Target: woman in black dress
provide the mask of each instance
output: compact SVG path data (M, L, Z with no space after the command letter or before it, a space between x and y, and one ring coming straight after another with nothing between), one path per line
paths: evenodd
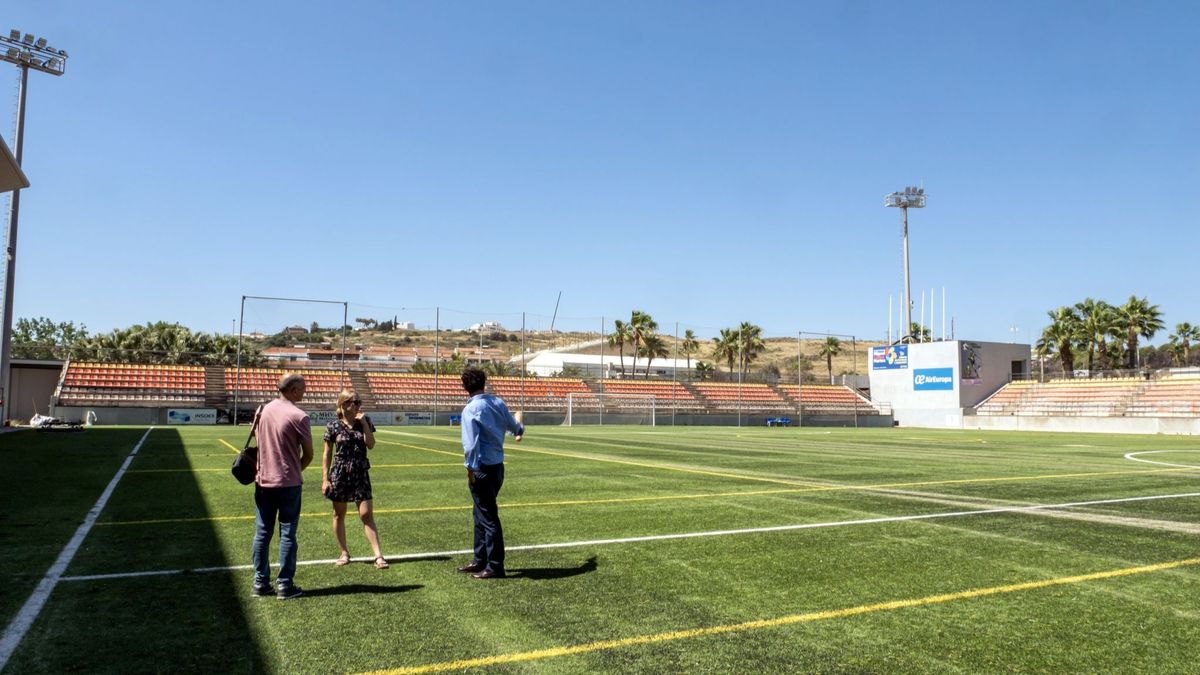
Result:
M323 482L321 491L333 504L333 528L341 553L335 564L341 566L348 564L351 559L346 540L345 517L348 502L355 502L364 527L366 537L374 552L374 566L385 570L389 565L382 553L373 514L372 492L367 451L374 447L373 425L361 410L362 401L354 390L342 390L337 399L337 419L328 424L324 436L324 449L322 459Z

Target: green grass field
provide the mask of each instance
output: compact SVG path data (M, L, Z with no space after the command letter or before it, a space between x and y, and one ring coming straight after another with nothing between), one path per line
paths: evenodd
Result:
M1200 444L1191 438L939 431L624 427L532 427L523 444L510 443L502 505L510 578L483 582L455 572L470 545L471 518L456 429L381 428L371 459L379 531L393 567L380 572L364 561L338 569L326 502L319 494L319 458L306 474L297 581L306 596L286 602L251 597L252 488L236 484L227 469L246 428L169 428L151 431L8 664L6 672L358 672L379 670L525 672L1195 672L1200 639L1200 468ZM8 433L1 436L0 513L0 618L9 626L146 430L96 427L81 434ZM356 517L347 527L354 556L370 554Z

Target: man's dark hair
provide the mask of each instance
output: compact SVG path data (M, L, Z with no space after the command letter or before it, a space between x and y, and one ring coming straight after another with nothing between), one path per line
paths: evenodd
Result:
M482 392L485 388L487 377L485 373L480 369L475 367L466 367L461 374L461 380L464 388L468 393L473 395L477 393Z

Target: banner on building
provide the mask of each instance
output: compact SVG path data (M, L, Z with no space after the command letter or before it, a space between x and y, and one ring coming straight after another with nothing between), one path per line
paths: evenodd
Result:
M979 343L969 342L962 342L960 354L960 378L963 384L982 384L982 379L980 371L982 364L982 360L980 355L982 347Z
M895 345L886 347L872 347L872 368L877 370L886 369L908 369L908 345Z
M168 424L183 425L215 425L217 418L217 412L215 408L204 408L200 409L194 408L172 408L167 410Z
M913 374L913 387L914 391L954 390L953 368L930 368L928 369L914 369Z

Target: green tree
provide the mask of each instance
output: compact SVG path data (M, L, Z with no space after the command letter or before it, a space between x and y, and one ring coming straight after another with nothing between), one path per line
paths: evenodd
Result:
M1186 321L1175 325L1175 331L1170 337L1171 341L1179 344L1182 365L1190 365L1190 347L1192 341L1200 340L1200 327L1194 326Z
M17 358L36 359L58 359L72 354L72 349L83 344L88 338L86 326L76 327L73 322L55 322L45 316L32 319L20 318L16 321L11 338L12 355Z
M915 342L927 342L931 341L931 333L929 328L923 326L916 322L910 323L910 334Z
M680 346L685 353L687 360L687 366L690 371L691 367L691 354L698 351L700 347L693 329L687 329L684 334L684 338Z
M841 353L841 344L838 338L830 336L821 344L820 355L826 358L829 383L833 385L832 366L832 358Z
M628 325L630 334L630 338L633 348L633 364L632 369L635 377L637 372L637 368L636 363L639 352L639 346L646 336L653 334L657 331L658 325L649 314L638 310L633 310Z
M724 360L728 363L728 370L731 375L734 371L734 362L738 355L738 337L736 329L729 328L725 328L720 330L719 336L712 338L713 343L713 349L712 358L717 361Z
M736 332L742 365L743 376L749 370L750 366L766 348L765 343L761 336L762 328L749 322L742 322Z
M1090 379L1094 369L1094 357L1098 348L1102 367L1107 367L1107 348L1106 337L1112 332L1116 322L1116 314L1112 306L1102 300L1098 301L1087 297L1084 301L1076 303L1074 307L1079 318L1079 331L1083 342L1087 349L1087 367Z
M1147 298L1139 298L1131 295L1127 302L1116 309L1118 323L1124 331L1127 346L1126 355L1128 360L1127 367L1132 369L1137 367L1138 342L1139 336L1150 340L1156 332L1165 328L1158 306L1150 304Z
M669 350L665 341L661 336L652 333L646 335L642 338L641 355L647 359L645 374L645 378L648 379L650 372L650 365L655 358L666 358L669 354Z
M608 345L618 347L620 364L622 375L624 375L623 354L624 345L629 341L631 336L629 328L627 324L620 320L614 320L614 331L608 337Z
M695 373L698 380L709 380L713 379L714 369L713 365L703 361L698 361L695 367Z
M1074 349L1080 342L1080 319L1073 307L1064 306L1047 313L1052 322L1044 330L1036 345L1037 353L1041 356L1047 356L1056 352L1060 359L1065 376L1072 377L1074 373Z

